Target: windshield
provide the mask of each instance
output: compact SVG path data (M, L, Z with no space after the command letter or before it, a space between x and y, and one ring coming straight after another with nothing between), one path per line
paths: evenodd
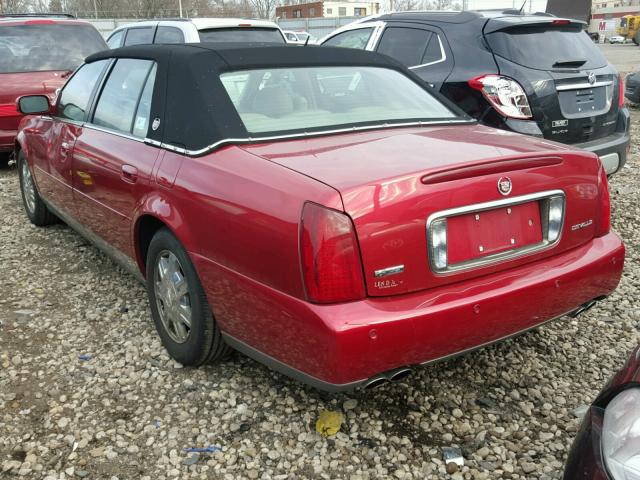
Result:
M591 69L605 67L608 63L597 46L582 29L573 27L565 28L533 26L534 27L520 27L494 32L486 36L489 45L495 54L520 65L534 69L547 70L562 68L572 68Z
M200 30L199 34L201 42L244 43L274 43L285 44L284 38L278 29L272 28L250 27L239 27L237 28L220 28L216 29Z
M295 131L387 123L399 123L453 119L456 115L425 90L409 78L397 71L378 67L305 67L307 68L251 70L221 74L221 80L248 132L276 132Z
M14 73L40 71L56 71L73 70L83 63L85 57L107 48L106 44L98 32L92 26L78 25L48 24L33 24L29 25L5 26L0 27L0 73Z

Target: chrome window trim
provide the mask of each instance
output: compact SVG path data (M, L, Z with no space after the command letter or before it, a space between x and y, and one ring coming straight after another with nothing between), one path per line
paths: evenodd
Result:
M427 245L427 255L430 268L435 275L445 275L459 272L490 265L546 250L554 246L561 240L566 214L566 196L564 190L550 190L541 192L464 206L435 212L429 216L426 223ZM432 253L432 225L435 221L465 214L479 212L504 207L517 205L535 201L551 199L553 197L561 197L563 201L563 213L558 238L551 242L546 239L546 233L543 228L543 239L541 243L513 249L471 260L439 268L435 265Z
M614 83L610 81L600 81L593 84L585 83L586 82L572 84L560 85L556 85L556 90L559 91L575 90L586 89L594 88L604 86L610 86Z
M416 69L437 64L440 63L445 62L447 58L445 49L444 48L442 41L439 34L435 32L431 32L437 36L440 48L441 54L441 58L438 60L414 66L409 67L410 70Z
M83 127L85 128L101 132L110 134L124 138L137 141L138 142L145 143L145 139L140 137L136 137L130 134L127 134L123 132L108 128L95 125L95 124L86 122Z
M388 123L348 128L299 133L260 137L231 138L223 139L198 150L192 150L148 138L143 139L145 143L158 147L186 155L193 156L199 156L210 152L221 146L228 144L257 142L278 140L306 138L333 134L365 131L386 128L398 128L420 126L457 124L472 124L477 122L472 119L462 119L440 120L399 123Z

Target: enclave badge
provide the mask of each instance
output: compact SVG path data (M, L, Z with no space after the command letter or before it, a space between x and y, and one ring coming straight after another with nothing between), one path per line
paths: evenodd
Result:
M512 187L512 183L510 178L508 177L501 177L498 181L498 190L501 194L506 196L507 195L511 193Z

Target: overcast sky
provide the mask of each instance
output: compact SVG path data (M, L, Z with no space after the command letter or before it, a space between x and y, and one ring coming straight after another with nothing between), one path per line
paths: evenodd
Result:
M504 8L520 8L525 0L468 0L468 9L481 9ZM527 0L525 8L526 11L545 11L547 2L547 0Z

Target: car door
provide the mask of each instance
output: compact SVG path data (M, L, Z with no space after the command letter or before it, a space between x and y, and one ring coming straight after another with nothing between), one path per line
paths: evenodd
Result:
M120 58L113 65L96 100L90 120L86 124L76 142L74 153L73 170L74 197L82 222L94 233L122 252L132 256L130 234L133 215L137 200L148 183L160 150L145 143L150 121L152 96L155 82L157 67L152 60Z
M438 28L419 24L411 24L394 23L386 25L375 47L375 51L390 56L408 67L434 87L439 90L453 68L453 58L445 36Z
M35 162L36 167L35 172L37 183L44 197L59 209L73 216L75 215L72 191L72 169L73 151L76 140L81 133L83 124L86 118L92 96L109 62L107 59L81 66L65 85L59 95L55 113L51 118L46 120L50 122L47 141L46 165Z

